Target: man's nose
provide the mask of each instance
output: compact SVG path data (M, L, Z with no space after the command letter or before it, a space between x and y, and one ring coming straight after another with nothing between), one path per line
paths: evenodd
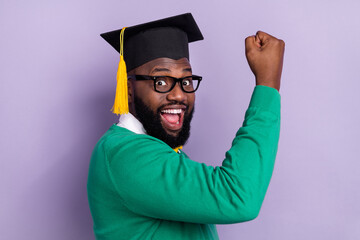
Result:
M167 100L171 101L184 102L185 102L187 98L186 93L182 90L180 86L181 82L177 82L174 87L167 95Z

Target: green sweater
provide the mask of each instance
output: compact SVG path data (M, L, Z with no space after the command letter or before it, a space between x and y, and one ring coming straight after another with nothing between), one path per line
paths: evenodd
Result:
M94 231L97 239L105 240L136 239L172 240L203 239L218 239L217 231L214 224L226 224L243 222L256 218L260 210L272 174L277 150L280 128L280 96L277 90L264 86L256 86L253 93L242 127L238 130L230 148L227 152L221 166L214 167L191 160L184 152L176 153L166 144L160 140L144 134L136 134L124 128L114 125L104 134L95 147L91 160L88 179L88 196L90 207L94 222Z

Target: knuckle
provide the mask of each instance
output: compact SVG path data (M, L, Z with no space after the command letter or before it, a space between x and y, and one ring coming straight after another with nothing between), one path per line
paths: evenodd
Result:
M279 47L283 49L285 46L285 42L283 40L279 39L278 41L277 39L277 44Z
M273 40L276 45L283 46L285 45L285 42L284 41L280 39L276 39L274 38Z
M250 36L249 35L246 39L245 37L245 42L249 41L254 38L254 35Z

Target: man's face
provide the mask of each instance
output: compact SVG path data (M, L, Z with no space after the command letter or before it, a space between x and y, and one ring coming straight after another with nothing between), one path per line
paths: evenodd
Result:
M130 100L133 105L132 112L144 126L148 134L157 138L165 142L173 148L184 144L189 136L190 124L194 108L195 97L195 93L189 93L183 92L178 82L173 89L167 93L159 93L154 90L154 84L152 80L144 81L131 81ZM158 76L170 76L180 78L192 75L191 65L186 58L175 60L167 58L158 58L143 65L133 70L128 74Z

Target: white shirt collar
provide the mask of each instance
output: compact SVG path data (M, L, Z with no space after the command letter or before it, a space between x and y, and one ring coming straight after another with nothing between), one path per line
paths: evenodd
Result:
M147 134L141 122L137 119L130 113L126 114L124 114L120 115L119 122L117 125L117 126L125 128L137 134Z

